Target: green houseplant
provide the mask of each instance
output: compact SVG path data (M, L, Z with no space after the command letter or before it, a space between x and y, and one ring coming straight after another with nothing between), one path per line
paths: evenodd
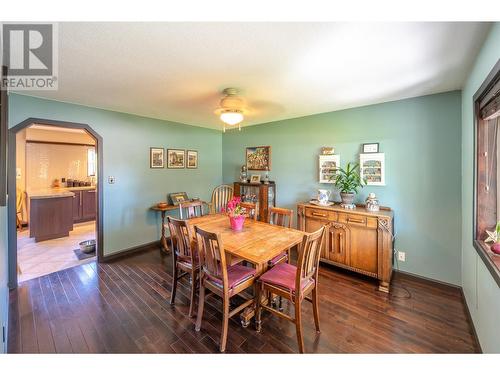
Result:
M359 171L359 164L354 164L349 162L345 169L339 167L336 170L337 173L331 178L334 182L335 187L339 190L342 202L341 206L344 208L348 208L350 209L355 208L354 201L355 195L358 191L359 187L360 189L366 181L362 181Z

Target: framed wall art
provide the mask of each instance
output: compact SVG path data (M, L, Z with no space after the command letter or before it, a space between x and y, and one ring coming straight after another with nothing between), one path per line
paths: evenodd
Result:
M370 153L366 154L360 154L360 174L361 178L366 180L366 185L372 185L385 186L385 157L384 153Z
M329 183L333 184L335 181L335 177L337 173L337 168L341 167L340 166L340 155L319 155L319 183Z
M190 169L194 169L198 168L198 151L192 150L187 150L186 152L186 156L187 168Z
M175 193L171 193L169 194L169 198L172 204L174 205L178 205L181 203L183 203L189 201L189 199L186 193L187 192L177 192Z
M164 167L164 148L151 147L150 150L150 168L155 169L165 168Z
M379 153L379 143L364 143L362 146L362 153Z
M255 147L246 147L246 164L247 170L266 170L266 166L271 171L271 146L259 146Z
M167 152L167 168L174 169L181 169L185 168L185 150L179 149L168 149Z

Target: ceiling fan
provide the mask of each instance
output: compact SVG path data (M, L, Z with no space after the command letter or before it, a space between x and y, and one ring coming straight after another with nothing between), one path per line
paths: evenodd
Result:
M226 125L230 126L234 126L238 125L238 128L241 132L241 123L244 119L244 115L249 113L248 112L245 101L237 95L238 93L237 89L233 88L227 88L223 90L224 97L220 101L220 107L215 110L215 114L217 114L223 123L223 130L225 133Z

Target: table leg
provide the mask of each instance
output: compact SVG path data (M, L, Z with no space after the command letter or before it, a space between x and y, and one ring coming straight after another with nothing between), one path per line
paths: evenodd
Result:
M249 324L251 319L255 316L255 312L256 304L253 305L246 308L242 311L240 315L240 319L242 327L246 328ZM261 275L266 271L267 267L267 262L265 265L259 264L255 264L256 270L256 275L257 277ZM255 282L253 287L254 291L254 300L257 295L257 282ZM267 305L267 299L265 296L261 296L261 304Z
M168 247L166 238L165 233L165 211L161 211L161 236L160 243L161 247L160 248L160 252L164 252L167 254L171 253Z

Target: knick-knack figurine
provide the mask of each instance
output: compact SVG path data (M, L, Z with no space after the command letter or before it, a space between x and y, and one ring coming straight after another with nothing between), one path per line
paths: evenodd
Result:
M376 197L375 193L369 193L369 194L366 200L366 210L374 212L379 211L380 207L378 199Z
M240 182L244 182L244 183L248 182L247 175L247 169L245 165L244 164L241 168L240 177Z
M265 184L269 184L269 169L266 165L265 170L265 176L263 180L264 185Z

